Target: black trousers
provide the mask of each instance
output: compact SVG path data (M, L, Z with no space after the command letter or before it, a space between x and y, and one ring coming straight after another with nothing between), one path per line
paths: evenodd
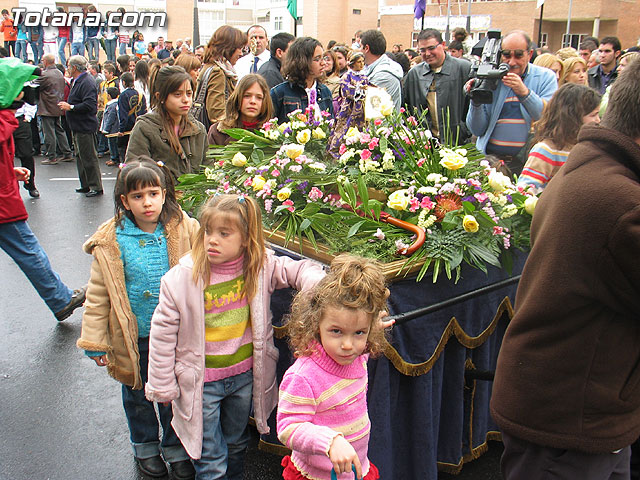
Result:
M35 164L33 154L33 148L31 124L22 117L18 117L19 124L17 129L13 132L13 136L15 145L15 156L19 158L22 166L30 170L31 174L28 182L23 185L28 190L35 189Z
M503 443L505 448L501 460L501 469L504 480L630 480L630 446L626 447L616 453L591 454L582 452L540 446L502 432Z
M96 133L83 133L73 132L73 139L75 147L77 168L81 187L99 191L103 190L101 175L96 148Z

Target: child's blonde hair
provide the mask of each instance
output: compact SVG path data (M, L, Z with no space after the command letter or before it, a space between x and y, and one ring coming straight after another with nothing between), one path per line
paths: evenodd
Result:
M291 311L286 320L286 325L290 345L296 356L310 356L314 351L316 343L320 343L319 324L328 307L329 308L360 310L366 312L370 318L371 325L367 341L367 352L373 355L383 352L385 344L385 337L378 318L380 312L386 309L387 292L384 275L378 262L373 260L342 253L332 261L329 273L311 290L298 293L292 302Z
M216 194L208 200L202 208L199 217L200 227L191 254L194 262L193 273L193 280L197 283L199 279L203 280L205 285L209 285L211 271L204 244L204 234L213 217L218 214L224 214L223 221L231 221L235 222L241 233L246 246L244 254L243 272L244 276L244 292L250 301L256 293L258 282L258 275L263 266L265 255L265 246L262 227L261 212L256 202L250 197L234 194Z

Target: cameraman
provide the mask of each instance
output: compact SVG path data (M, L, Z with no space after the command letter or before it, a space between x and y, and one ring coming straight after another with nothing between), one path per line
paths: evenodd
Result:
M472 133L478 137L477 148L486 154L492 154L503 160L513 174L520 175L527 157L527 144L532 124L540 118L544 106L551 98L558 87L556 78L552 71L529 63L533 53L532 41L524 31L514 31L504 37L501 44L502 54L501 61L509 65L510 70L503 78L493 95L493 101L489 104L476 104L472 101L467 116L466 123Z

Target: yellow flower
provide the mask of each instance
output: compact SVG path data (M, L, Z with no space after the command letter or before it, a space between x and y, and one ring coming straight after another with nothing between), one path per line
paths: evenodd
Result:
M259 175L253 178L252 183L252 187L254 191L257 191L262 189L266 182L265 178Z
M525 211L531 215L533 215L538 201L538 197L534 196L530 196L525 200L524 205Z
M391 115L394 109L394 105L393 104L389 102L384 102L380 107L380 113L386 117L387 116Z
M298 132L296 136L296 140L301 144L305 144L310 140L311 136L311 132L309 129L305 129L299 132Z
M345 135L345 139L348 139L359 140L360 134L360 133L357 127L350 127L347 131Z
M247 161L247 159L245 155L241 152L237 152L232 159L232 164L237 167L242 167L246 165Z
M326 138L326 135L322 128L318 127L312 131L312 136L315 139L322 139Z
M290 188L286 187L284 187L277 192L277 196L278 200L283 201L289 198L292 192L291 192Z
M467 164L468 160L462 155L450 149L446 148L441 148L440 153L441 159L439 163L444 167L450 170L457 170L463 167Z
M204 170L205 176L208 180L212 180L215 179L216 175L216 173L214 169L207 167L206 166Z
M289 158L293 160L294 160L301 155L304 151L304 147L303 145L295 144L289 144L287 145L286 146L286 153Z
M488 181L490 186L493 190L497 192L501 192L509 188L514 188L509 178L500 172L496 171L492 169L488 177Z
M389 195L387 205L391 208L395 210L401 211L406 210L409 203L409 196L407 190L397 190Z
M479 225L477 221L474 216L470 215L465 215L463 218L463 227L466 232L473 233L477 232L479 229Z

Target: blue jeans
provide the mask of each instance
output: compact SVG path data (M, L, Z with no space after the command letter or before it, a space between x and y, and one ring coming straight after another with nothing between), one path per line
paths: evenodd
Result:
M43 52L42 47L42 43L39 39L38 41L33 41L29 42L31 46L32 51L34 58L34 65L38 65L39 61L42 56Z
M99 61L99 51L100 43L98 38L93 37L88 38L86 43L87 45L88 55L90 60L94 60Z
M118 137L107 137L110 155L110 159L113 161L121 162L118 150Z
M72 42L71 47L71 55L83 55L84 57L84 44L81 42Z
M247 426L252 404L253 370L248 371L222 380L204 383L203 396L203 446L201 459L193 461L196 472L196 480L242 480L244 469L244 459L249 440Z
M117 38L112 38L114 39L104 39L105 43L107 58L110 61L115 62L116 60L115 50L116 51Z
M18 39L16 42L16 51L15 56L21 60L22 60L22 62L26 63L28 58L27 47L27 41L23 39Z
M128 45L125 43L119 43L119 55L123 55L127 53L126 50Z
M73 292L61 281L60 277L52 268L46 254L39 243L37 238L25 220L0 224L0 247L13 259L30 281L52 312L56 313L62 310L70 301Z
M130 432L130 439L135 457L143 459L159 455L161 449L165 460L170 463L181 461L189 458L171 425L172 415L172 407L158 404L158 413L163 432L162 441L159 443L159 427L153 402L148 401L145 397L144 388L135 391L129 386L123 384L122 389L123 404ZM140 370L143 386L148 380L149 338L139 338L138 343L140 358Z
M68 41L68 37L58 37L57 41L58 47L58 54L60 61L61 64L66 67L66 61L65 48Z

